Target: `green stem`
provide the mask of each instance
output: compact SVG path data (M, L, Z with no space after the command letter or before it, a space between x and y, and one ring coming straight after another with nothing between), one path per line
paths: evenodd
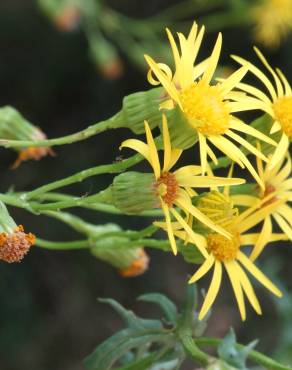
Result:
M12 148L35 147L50 146L50 147L58 145L70 144L76 142L81 141L110 129L116 128L115 125L118 114L107 120L99 122L95 124L91 125L85 129L76 133L58 138L52 139L31 141L25 140L26 141L18 140L10 140L0 139L0 146L7 148Z
M192 337L190 333L186 333L188 334L182 332L181 334L180 332L180 338L183 346L187 355L195 361L195 362L207 366L211 358L209 355L204 352L200 350L195 341Z
M292 370L292 367L284 365L281 364L261 353L257 351L253 350L248 354L249 359L260 365L272 370ZM203 337L195 339L196 344L199 346L208 346L217 347L222 341L221 339L205 337ZM245 347L244 345L238 344L237 343L237 347L240 349Z
M74 241L66 242L58 242L48 241L38 238L37 238L36 242L36 246L47 249L54 250L69 250L82 249L86 249L90 248L90 245L87 239L85 240Z
M118 163L111 164L98 166L81 171L75 174L60 180L55 181L51 183L44 185L30 192L21 195L21 200L28 200L33 198L38 197L42 194L77 182L80 182L89 177L106 173L118 173L123 171L130 167L131 167L140 162L143 158L139 153L129 158Z

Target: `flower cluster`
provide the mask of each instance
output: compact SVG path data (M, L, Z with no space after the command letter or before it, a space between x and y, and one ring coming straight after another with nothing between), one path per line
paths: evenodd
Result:
M261 315L261 307L246 272L248 272L273 294L280 297L281 292L260 270L254 263L269 242L292 239L292 210L288 204L292 199L291 160L289 154L289 145L292 135L292 97L291 88L283 73L278 69L274 70L259 50L254 49L270 76L246 60L237 56L232 57L241 66L227 78L214 80L222 46L222 37L220 33L209 57L201 61L197 61L205 30L194 23L188 36L178 33L178 42L167 28L167 33L174 61L174 71L165 63L158 62L149 56L144 56L150 68L147 78L150 84L162 86L159 104L161 115L161 135L154 138L151 123L145 121L146 142L136 139L128 139L121 144L121 148L129 148L139 153L148 161L154 174L146 179L136 195L135 184L122 198L131 197L131 202L136 199L139 207L143 208L143 185L145 189L145 205L154 204L163 211L165 220L153 222L156 226L166 231L174 254L180 251L180 246L186 244L188 248L197 248L204 260L188 283L198 282L213 266L213 277L198 318L203 319L213 304L219 290L222 278L222 268L226 268L242 319L246 318L244 295L248 299L255 311ZM254 183L244 185L245 179L233 177L233 169L235 165L247 170L254 179ZM258 125L244 121L237 115L246 111L263 112ZM184 151L190 148L194 162L200 157L199 163L180 166ZM247 74L255 75L267 91L242 81ZM222 167L222 161L231 165L226 177L215 176L213 172ZM273 219L279 225L280 232L273 231ZM253 166L252 157L255 157L257 165ZM219 159L220 151L225 156ZM256 226L259 232L251 231ZM161 150L162 158L158 158Z

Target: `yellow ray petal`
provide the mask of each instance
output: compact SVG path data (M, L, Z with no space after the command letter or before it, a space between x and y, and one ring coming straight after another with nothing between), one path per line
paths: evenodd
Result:
M243 253L242 252L238 252L238 259L247 270L264 286L274 294L279 297L283 296L282 295L281 291L263 274L247 256Z
M240 265L236 262L233 263L237 266L236 267L237 275L243 290L252 306L257 313L257 314L261 315L262 313L260 305L253 288L248 278L243 270Z
M283 87L281 83L281 81L270 65L267 60L257 47L254 47L254 49L256 53L262 62L272 75L276 84L277 89L277 93L278 97L282 97L284 94Z
M183 196L182 189L180 189L178 196L175 202L179 207L189 212L198 220L213 230L227 237L228 238L230 238L230 233L225 230L221 227L217 225L195 207L191 204L191 202L186 200L185 196Z
M198 133L199 139L200 157L201 164L202 168L202 175L204 175L206 171L207 163L207 150L206 137L199 132Z
M222 276L222 267L221 262L215 260L215 264L214 271L211 283L202 307L199 314L199 320L201 320L205 317L212 305L218 293L220 287Z
M169 209L175 218L186 232L188 235L190 239L196 246L204 257L207 258L208 254L206 250L206 244L205 239L200 236L200 235L195 233L187 223L174 208Z
M242 90L252 95L265 103L269 105L272 104L272 103L269 97L260 90L250 85L241 82L236 85L237 88Z
M258 210L243 220L241 219L239 223L238 224L238 230L241 234L242 233L248 230L256 225L262 221L269 215L273 213L279 206L279 205L283 204L283 200L279 200L279 201L273 203Z
M178 93L175 86L174 86L172 82L166 74L162 71L161 70L158 64L150 57L146 55L144 56L147 62L151 69L163 86L172 99L181 106Z
M141 141L136 139L128 139L121 143L120 149L121 149L126 147L134 150L141 154L151 165L152 167L152 164L150 156L150 151L148 145Z
M283 216L282 214L281 216L278 214L274 214L273 216L278 224L279 226L282 230L288 237L292 242L292 228L291 226Z
M241 81L248 71L248 65L244 66L243 66L233 73L226 79L221 83L220 88L222 90L223 94L227 94L228 93L235 87L237 87L238 83Z
M258 150L252 145L247 141L239 135L238 135L230 130L226 130L226 135L236 141L257 157L261 158L263 161L267 162L268 160L263 153L262 153Z
M173 149L172 149L171 153L171 157L168 170L169 170L176 164L180 157L183 151L180 149L175 148Z
M190 279L188 282L190 284L194 283L203 277L211 268L215 262L214 258L211 254L204 262L196 272Z
M234 150L234 144L229 141L221 136L222 135L218 136L212 135L214 136L209 136L209 138L210 142L220 150L228 157L238 164L241 168L245 168L238 156L238 150Z
M179 185L184 187L187 186L197 188L207 188L215 186L227 186L244 184L246 181L245 179L237 178L232 178L205 176L184 176L184 178L180 177Z
M218 37L211 55L209 62L208 67L204 73L202 80L208 84L210 83L214 74L215 70L216 70L220 55L222 44L222 34L220 33L219 32Z
M291 160L290 156L287 157L287 161L286 163L283 167L278 173L275 177L273 182L274 186L279 185L281 185L284 181L284 180L288 178L291 173Z
M261 80L261 82L265 85L269 92L274 102L277 98L277 95L275 90L273 86L267 77L262 71L252 64L249 64L249 69L251 73L252 73ZM248 61L240 57L232 55L231 57L237 62L242 65L244 65L249 62Z
M290 144L288 136L284 133L283 133L279 143L278 144L270 162L268 168L271 169L280 161L283 155L283 151L285 153L288 151L289 145Z
M164 159L163 172L165 172L169 171L169 168L171 160L171 145L169 133L168 129L167 120L165 114L163 114L162 119L163 129L163 133L164 153Z
M250 207L255 204L260 201L259 200L258 198L253 196L243 194L241 195L231 195L231 198L234 204L239 206Z
M273 134L281 130L282 127L281 126L279 122L277 121L275 121L272 126L270 132L270 134Z
M236 299L239 309L242 320L245 321L246 319L246 313L244 299L242 288L240 282L238 275L238 269L234 261L228 261L230 262L225 262L224 265L228 274L231 283Z
M261 253L266 245L270 242L272 231L272 224L270 216L267 216L264 221L264 223L261 231L250 256L251 261L255 261L257 258Z
M168 206L162 201L161 200L161 204L165 217L167 229L167 232L171 247L174 254L175 256L177 253L177 247L173 232Z
M201 166L191 165L186 165L188 166L184 166L175 171L174 173L178 182L186 176L195 176L201 174Z
M250 162L240 149L238 148L231 142L227 139L221 136L215 139L215 142L220 145L220 150L222 150L225 154L231 158L231 154L234 158L236 158L235 162L238 163L242 164L246 167L257 182L264 190L264 184L260 178ZM214 144L214 139L212 136L212 141Z
M215 165L219 164L218 163L218 161L215 154L212 149L211 149L207 143L206 142L207 153Z
M243 122L237 119L236 120L232 120L230 124L230 128L235 129L233 130L239 131L248 135L250 135L256 138L269 144L274 146L278 145L274 140L267 136L262 133L251 126L246 124Z
M206 58L206 59L199 63L194 66L193 71L193 81L197 80L205 71L208 65L210 58Z
M175 64L176 72L177 75L178 73L178 80L180 80L180 61L180 57L176 43L173 36L171 32L167 27L166 30L167 34L171 47Z
M285 95L288 96L286 95L290 95L292 94L292 90L290 85L288 81L282 71L278 68L276 68L276 70L284 86L285 90Z
M157 150L151 131L147 121L145 121L145 129L148 147L149 147L149 151L151 163L153 168L156 179L160 177L161 173L161 171L159 159Z

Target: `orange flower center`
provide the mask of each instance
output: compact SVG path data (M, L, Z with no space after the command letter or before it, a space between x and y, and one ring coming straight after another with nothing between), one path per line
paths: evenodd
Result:
M276 120L279 122L284 133L290 138L292 137L292 96L288 96L290 97L283 97L279 99L273 104L273 108Z
M208 248L212 253L217 260L224 262L230 261L236 259L240 246L240 238L238 233L233 233L233 238L229 239L219 234L212 233L207 236L207 244Z
M180 98L183 111L187 118L190 125L201 133L206 136L215 135L222 135L229 129L230 116L230 112L224 100L219 87L217 86L210 86L201 81L194 83L180 93Z
M4 232L0 233L0 259L9 263L20 262L27 253L32 245L35 243L35 236L31 233L25 234L24 230L22 225L19 225L12 234Z
M177 193L179 186L174 174L173 174L169 172L164 172L161 176L156 182L155 186L157 194L157 195L161 197L166 204L170 207L172 207L177 195Z

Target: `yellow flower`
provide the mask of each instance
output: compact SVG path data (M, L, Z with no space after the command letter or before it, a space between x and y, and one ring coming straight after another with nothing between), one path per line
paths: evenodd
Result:
M252 19L255 23L255 27L254 34L257 41L270 48L275 48L279 46L281 42L287 35L291 31L292 27L292 0L262 0L251 8L250 14Z
M130 148L138 152L149 162L153 169L155 177L155 181L153 188L160 201L161 207L164 213L166 222L168 235L173 252L177 254L177 248L173 232L171 220L171 214L186 232L200 245L201 236L194 233L187 223L174 206L176 206L180 209L187 215L191 215L213 230L227 237L231 235L221 227L217 225L195 207L192 203L190 194L194 194L193 188L198 188L214 186L235 185L244 183L246 180L235 178L225 178L210 176L197 176L201 174L201 167L191 165L182 167L173 172L170 171L177 162L182 153L182 150L171 147L167 121L165 115L163 115L163 137L164 155L163 168L160 164L158 153L151 131L147 122L145 122L145 128L147 144L137 139L130 139L123 142L120 146ZM206 256L206 251L201 248L201 253Z
M217 210L221 200L221 217L224 224L228 221L228 230L232 233L232 238L228 239L224 236L210 231L205 237L205 242L208 255L203 263L189 281L189 283L194 283L204 276L214 266L214 270L212 280L199 314L199 320L203 319L210 309L216 298L221 284L223 267L225 268L229 277L239 309L242 320L246 320L246 312L244 298L244 293L257 314L262 314L261 308L253 288L244 269L246 270L264 286L277 296L281 297L281 293L277 287L262 273L245 253L241 250L243 246L254 244L258 237L258 233L249 233L245 234L245 232L260 222L274 205L270 205L263 209L259 208L260 204L255 207L248 209L239 215L235 212L231 213L229 206L232 202L228 195L218 194L207 195L205 201L209 208L208 215ZM183 240L186 240L186 232L175 229L174 234ZM270 241L282 240L283 234L270 234ZM222 213L224 206L228 213L224 216ZM189 243L194 243L193 238L189 238Z
M264 221L263 226L250 257L253 261L257 258L271 238L273 228L272 217L286 236L292 241L292 210L288 203L292 201L292 179L290 178L291 172L291 160L290 155L283 152L281 160L271 169L266 165L265 167L260 159L257 160L258 171L261 178L265 185L265 191L260 190L258 196L244 195L237 195L232 197L233 201L238 205L247 206L249 207L262 201L262 206L263 208L278 201L278 206L275 208L271 208L269 213L267 213Z
M257 88L248 84L239 83L237 87L252 96L246 97L241 102L237 103L241 106L247 104L249 105L249 109L258 109L270 115L275 120L270 132L272 134L282 130L282 135L270 163L269 167L274 167L282 156L282 153L287 151L289 146L289 141L292 137L292 90L290 85L283 73L278 69L274 70L267 61L261 52L256 47L255 49L256 53L273 78L274 85L260 69L251 64L249 66L250 72L254 74L265 86L269 94L268 95ZM247 64L246 60L237 56L233 56L234 60L243 65Z
M234 117L233 113L249 109L248 104L244 104L244 94L232 91L246 74L248 70L248 65L243 66L222 82L212 86L211 82L217 66L221 50L222 40L222 34L219 35L210 58L195 66L194 65L200 46L204 31L204 27L198 32L195 22L187 39L179 33L180 52L170 31L167 31L173 54L175 65L175 73L173 77L170 68L165 64L157 63L149 56L145 56L151 70L148 75L149 82L153 84L161 83L167 94L166 100L161 104L160 109L171 109L177 106L181 110L189 125L198 136L199 140L202 171L203 175L207 167L207 155L217 164L217 159L207 140L243 168L246 167L259 184L263 186L259 177L246 155L238 148L238 144L265 161L265 156L243 138L242 133L250 135L274 145L275 142L255 129ZM241 101L240 108L237 101L240 97ZM234 130L240 132L240 134L235 133ZM154 79L153 74L156 76L157 80ZM233 141L237 142L236 146Z

